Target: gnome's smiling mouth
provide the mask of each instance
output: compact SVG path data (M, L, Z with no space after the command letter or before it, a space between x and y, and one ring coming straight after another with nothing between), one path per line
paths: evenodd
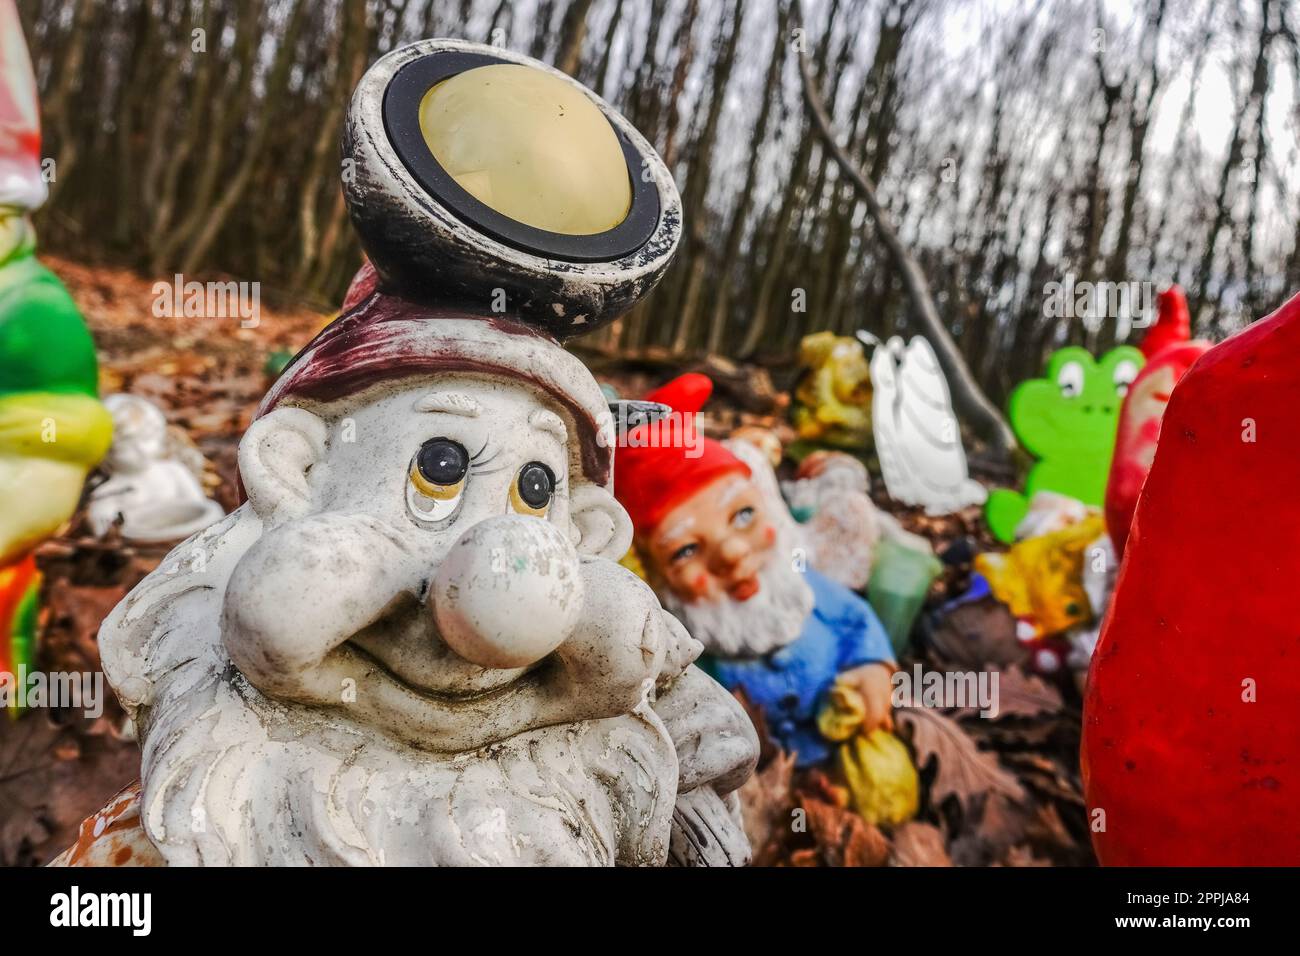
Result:
M492 672L494 679L486 686L457 691L427 687L401 675L388 664L353 640L349 640L338 649L354 658L365 667L371 668L384 678L430 703L453 707L458 705L483 704L512 693L532 689L545 681L545 673L551 669L551 657L546 658L527 668Z

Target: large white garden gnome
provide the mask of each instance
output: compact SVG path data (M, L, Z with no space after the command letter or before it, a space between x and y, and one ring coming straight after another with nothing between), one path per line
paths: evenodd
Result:
M616 562L631 543L631 523L611 493L613 436L608 401L586 368L556 340L611 320L651 288L672 257L680 227L680 201L663 162L626 121L569 77L523 56L458 41L423 41L383 57L364 76L351 104L344 142L344 194L370 260L348 297L349 308L294 359L266 397L239 448L246 505L181 546L112 613L99 634L106 674L135 723L143 751L142 782L88 822L64 862L139 861L178 864L739 864L749 858L734 792L757 761L757 740L739 704L691 663L701 648L659 604L650 588Z

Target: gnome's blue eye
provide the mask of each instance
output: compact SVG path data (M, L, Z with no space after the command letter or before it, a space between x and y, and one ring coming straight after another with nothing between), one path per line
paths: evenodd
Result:
M683 546L676 550L670 559L674 563L688 559L694 556L698 551L698 544L692 543Z
M753 507L745 507L740 509L733 515L731 520L734 527L738 529L744 529L750 526L753 522L755 515L755 511Z

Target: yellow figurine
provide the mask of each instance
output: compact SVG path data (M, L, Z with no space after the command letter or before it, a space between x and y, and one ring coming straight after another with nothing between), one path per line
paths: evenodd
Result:
M795 394L794 422L799 438L857 450L869 444L871 433L871 388L870 369L862 345L855 338L838 336L827 330L806 336L800 342L800 363L803 369Z
M986 578L993 596L1005 605L1017 619L1017 636L1032 648L1051 649L1050 640L1072 628L1091 622L1095 614L1083 583L1084 565L1090 547L1105 531L1104 519L1094 512L1083 520L1056 531L1027 539L1016 544L1006 553L989 552L978 555L974 562L975 569ZM1049 672L1056 669L1055 654L1048 654L1040 661L1035 660L1035 668Z

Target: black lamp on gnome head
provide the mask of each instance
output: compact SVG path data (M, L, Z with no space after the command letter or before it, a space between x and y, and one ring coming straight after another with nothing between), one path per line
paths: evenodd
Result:
M384 290L426 305L519 320L561 339L593 330L624 313L649 292L670 262L680 234L681 204L671 177L653 148L619 114L570 77L532 59L500 49L452 40L425 40L379 60L362 79L351 104L344 136L344 189L350 213Z

